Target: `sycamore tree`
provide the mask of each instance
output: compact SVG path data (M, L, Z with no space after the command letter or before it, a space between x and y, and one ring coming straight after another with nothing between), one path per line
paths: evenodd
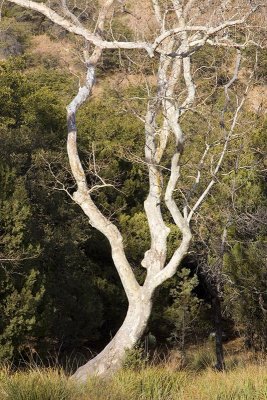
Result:
M86 72L76 95L67 106L67 149L71 171L76 183L76 190L68 193L88 217L90 225L102 233L109 241L113 261L128 299L128 311L121 327L104 350L77 370L73 377L84 382L90 374L104 376L111 374L121 366L127 350L132 348L142 336L151 313L153 294L160 285L175 274L182 260L188 252L192 237L191 220L215 183L241 112L251 82L251 74L248 74L242 96L235 94L233 102L230 93L237 80L240 67L242 50L255 43L249 27L260 6L249 1L219 0L154 0L137 3L133 1L106 0L87 4L83 1L71 3L64 0L45 3L27 0L8 0L8 2L42 14L56 25L82 39L84 44L79 55L83 60ZM98 171L94 185L90 185L85 167L78 153L76 115L80 107L89 99L96 81L96 69L103 56L112 50L128 52L130 58L137 53L143 58L152 60L156 78L148 89L146 110L143 116L137 115L144 123L145 148L142 162L147 166L149 183L144 208L150 232L150 248L145 252L141 265L146 271L144 282L140 284L126 255L122 234L112 220L108 218L98 206L93 193L108 186ZM201 157L189 161L195 166L192 171L193 187L185 192L179 185L185 164L184 153L188 153L183 125L186 116L193 112L199 98L192 70L192 55L206 45L212 49L227 48L233 54L232 77L224 83L225 97L221 123L223 135L215 147L206 142ZM116 40L112 28L120 18L129 22L129 33L121 40ZM176 245L171 255L167 253L170 228L166 218L171 219L178 232ZM202 181L203 166L208 159L211 163L209 180ZM144 9L149 32L142 26L133 27L144 19ZM227 105L232 102L230 111ZM208 155L215 149L213 156Z

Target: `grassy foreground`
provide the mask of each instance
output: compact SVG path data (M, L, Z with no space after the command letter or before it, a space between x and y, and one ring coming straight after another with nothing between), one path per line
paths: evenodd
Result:
M26 372L17 372L13 373L7 368L3 368L0 373L0 400L7 400L263 400L267 399L267 365L250 365L246 367L240 367L224 373L217 373L211 369L201 372L170 371L165 367L147 367L140 371L124 370L108 381L104 381L97 379L90 379L86 385L82 386L68 379L62 371L54 369L30 369Z

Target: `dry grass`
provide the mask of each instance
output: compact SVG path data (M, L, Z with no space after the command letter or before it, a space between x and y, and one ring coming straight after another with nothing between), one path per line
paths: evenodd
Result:
M69 379L62 371L55 369L40 369L36 368L13 373L9 368L2 368L0 372L0 400L126 400L235 400L267 400L267 364L263 361L257 363L235 368L227 372L221 373L216 372L209 367L200 373L189 369L185 371L173 371L163 366L143 368L139 371L128 369L123 370L107 382L96 378L89 379L87 385L82 386Z

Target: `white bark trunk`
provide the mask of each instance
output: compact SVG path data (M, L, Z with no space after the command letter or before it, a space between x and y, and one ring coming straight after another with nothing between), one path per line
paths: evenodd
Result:
M111 246L112 257L129 301L129 307L124 323L112 340L99 355L77 370L73 377L84 382L91 375L106 376L112 374L121 366L127 349L131 349L141 337L147 324L151 311L151 301L154 290L166 280L173 276L189 248L191 240L190 220L195 212L209 192L215 181L214 177L218 173L245 97L239 105L236 112L221 155L209 184L192 208L186 205L183 213L178 207L175 194L178 186L184 143L184 136L179 118L192 107L195 99L195 88L191 71L190 55L207 42L211 45L233 47L246 47L246 43L238 45L224 36L215 36L225 29L244 23L258 7L248 7L240 18L236 19L236 7L233 16L226 20L217 21L216 14L221 15L219 6L218 13L214 12L210 22L205 25L192 25L194 15L190 14L196 0L187 0L186 5L180 0L171 0L177 20L169 17L170 7L167 14L160 0L152 0L155 16L160 32L155 28L156 35L151 42L105 40L105 22L115 0L105 0L98 17L95 29L91 31L79 21L76 16L69 11L66 2L62 0L63 10L55 11L45 4L30 0L8 0L10 2L41 13L54 23L68 31L84 38L86 42L86 49L84 53L87 73L85 82L67 108L68 120L68 139L67 148L71 169L77 185L77 190L72 195L73 200L79 205L87 216L91 225L105 235ZM151 56L160 53L156 98L150 99L145 122L145 134L146 140L145 153L149 176L149 192L144 206L150 230L151 242L150 249L145 253L142 265L147 271L146 279L142 288L138 283L125 253L122 236L117 227L103 215L91 197L92 190L88 186L85 173L78 153L76 140L77 136L76 117L77 111L90 95L95 79L95 68L100 59L104 49L120 49L143 49ZM162 206L166 207L179 230L183 238L177 243L177 247L166 266L167 240L170 230L163 219ZM169 139L172 134L175 138L176 146L172 155L170 175L164 178L163 169L160 165ZM187 94L184 101L179 100L182 79L185 85ZM95 46L89 57L90 46ZM111 22L108 29L112 29Z
M73 378L83 383L87 380L89 376L95 376L106 377L111 375L119 369L122 365L128 349L132 349L141 337L147 325L148 320L150 316L152 305L151 294L146 293L141 287L140 292L135 301L131 302L129 305L126 317L121 327L114 337L104 349L94 358L78 369L73 376Z

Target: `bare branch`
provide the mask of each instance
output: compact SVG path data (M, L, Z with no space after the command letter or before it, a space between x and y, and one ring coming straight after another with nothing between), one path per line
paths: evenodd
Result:
M40 253L40 250L37 254L30 256L24 256L20 255L1 258L0 259L0 263L3 262L10 263L8 262L14 263L15 261L15 263L23 261L35 259L39 257Z
M155 51L161 52L158 48L161 43L169 37L184 32L200 32L205 35L201 39L193 41L194 42L189 41L189 46L195 48L203 45L207 41L209 37L228 27L239 25L243 24L254 11L256 10L254 9L247 14L241 19L231 20L225 22L215 27L199 26L181 26L164 32L156 38L153 44L145 42L133 41L127 41L123 42L119 41L108 41L104 40L98 35L89 31L88 29L80 25L79 21L77 21L75 15L70 12L65 5L64 0L62 4L66 14L71 20L66 19L50 8L43 3L38 3L31 0L7 0L20 6L39 12L47 17L53 22L70 32L74 33L85 38L89 42L102 49L143 49L152 57ZM178 53L170 56L184 56ZM113 0L106 2L112 4ZM99 16L101 25L101 13Z
M129 300L135 297L139 292L139 287L132 270L126 258L123 246L123 240L121 235L116 226L104 216L91 199L90 194L96 187L89 189L87 183L85 173L78 154L76 139L77 135L76 120L76 115L77 111L87 99L90 95L95 81L95 67L102 54L102 48L97 46L92 55L87 57L87 72L85 85L79 88L77 95L73 99L67 107L68 133L67 149L72 173L77 184L77 190L72 196L74 200L83 210L88 217L91 225L96 228L106 236L110 243L112 251L112 255L114 262L119 274L124 288ZM102 31L105 19L109 8L113 2L112 0L107 0L102 10L99 15L97 26ZM103 182L97 188L110 185Z
M107 41L103 40L96 34L94 34L84 27L79 24L70 21L66 19L50 8L43 3L39 3L29 0L7 0L9 1L23 7L39 12L56 24L67 30L69 32L74 33L85 38L89 42L100 48L113 49L143 49L147 51L150 56L152 56L153 52L150 45L144 42L127 42Z
M193 215L198 208L209 193L211 189L216 182L216 177L220 169L228 147L230 141L238 120L239 114L243 106L247 96L248 91L250 87L252 77L254 74L254 70L250 75L249 83L247 85L242 98L235 112L230 129L225 139L224 145L221 153L214 170L212 174L213 176L211 180L192 208L188 216L187 220L189 221L192 219ZM240 52L238 49L237 53L236 66L233 77L230 81L232 85L237 78L238 77L237 73L240 66ZM227 105L229 100L228 96L229 82L225 85L226 101Z
M69 9L67 5L67 4L66 0L61 0L61 3L63 11L66 16L71 19L73 23L78 25L78 26L82 27L82 25L79 20Z
M162 14L158 0L152 0L152 4L154 9L154 13L157 21L160 27L164 26L163 25L162 23L163 21Z
M201 39L193 41L189 41L189 45L191 46L204 45L207 39L211 36L219 32L228 27L245 24L244 23L252 13L252 11L240 19L227 21L217 26L213 27L209 27L201 25L197 26L190 26L188 25L180 27L175 28L164 32L159 36L155 40L152 47L154 51L157 50L158 46L166 39L170 36L172 36L182 32L197 32L205 34Z

